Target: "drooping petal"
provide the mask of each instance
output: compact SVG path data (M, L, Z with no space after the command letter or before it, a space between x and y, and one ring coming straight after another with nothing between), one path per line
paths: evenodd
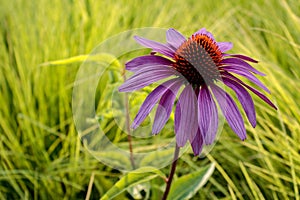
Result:
M204 139L204 143L207 145L212 143L214 140L217 132L218 126L218 113L216 105L214 99L213 99L209 90L206 86L202 86L199 93L198 98L198 120L200 131Z
M132 76L128 79L119 87L119 91L122 92L127 92L137 90L153 83L156 81L166 78L173 75L177 74L177 72L170 67L168 66L163 65L159 66L155 65L156 66L146 66L143 68L139 70Z
M231 97L223 90L217 86L215 85L211 85L211 88L216 99L217 100L221 110L227 121L232 130L239 136L241 140L245 140L246 138L246 132L243 120L237 106Z
M170 116L174 102L176 98L176 95L179 89L182 84L181 80L176 81L176 84L172 85L162 96L159 102L159 104L157 108L156 113L154 120L152 131L153 134L155 134L159 133L168 120Z
M231 79L226 78L222 78L223 82L235 92L245 112L248 119L252 126L253 127L257 126L256 125L256 116L254 104L252 98L248 92L241 84L231 80Z
M265 74L252 67L251 65L244 61L240 59L232 58L226 58L221 61L221 64L226 65L235 66L239 66L249 70L250 71L256 74L263 76L265 76Z
M186 85L186 86L180 95L176 108L175 115L175 119L176 129L175 127L176 135L176 139L177 143L180 147L184 146L188 139L192 142L197 132L198 127L197 112L197 99L194 91L191 85Z
M211 39L215 40L213 35L209 32L205 29L207 28L201 28L201 29L194 33L193 35L202 34L209 36Z
M229 54L229 56L239 58L250 62L257 63L258 63L258 61L251 58L247 56L238 54Z
M154 89L147 97L143 103L137 115L136 116L132 125L133 130L141 124L151 111L157 102L161 97L172 85L177 84L177 79L172 79L165 82Z
M148 66L153 65L151 66L158 65L171 65L173 62L170 60L160 56L154 55L147 55L145 56L141 56L133 59L125 64L127 70L135 72L136 71L146 66Z
M174 120L174 125L175 133L177 133L179 128L181 116L181 109L180 102L177 102L175 111Z
M231 49L232 49L233 45L231 42L217 42L217 46L218 45L220 50L221 50L222 53L227 51Z
M222 78L226 77L231 79L239 83L244 86L248 89L250 90L264 101L272 107L277 110L277 107L263 94L254 88L248 85L239 79L232 75L228 73L225 73L221 75L224 77Z
M135 40L140 44L144 46L152 49L153 51L158 52L165 55L173 58L175 51L172 49L167 45L154 41L143 38L138 36L134 36Z
M270 105L272 107L277 110L277 107L270 101L272 100L270 100L263 94L254 88L246 84L242 84L246 87L259 97L264 101Z
M251 70L250 70L244 66L240 65L232 64L229 64L220 66L219 67L218 69L222 69L227 70L231 69L243 71L249 71L249 72L257 74L255 71Z
M226 70L228 73L231 72L242 76L246 78L256 85L264 90L269 93L270 93L269 89L257 78L254 75L247 71L244 71L240 69L234 69L231 67L227 67Z
M167 42L177 49L182 43L186 41L186 39L182 34L175 30L175 29L172 28L168 30L166 34Z
M198 128L197 133L193 141L190 141L193 151L195 156L199 155L202 151L203 145L203 137L200 131L200 128L199 130Z

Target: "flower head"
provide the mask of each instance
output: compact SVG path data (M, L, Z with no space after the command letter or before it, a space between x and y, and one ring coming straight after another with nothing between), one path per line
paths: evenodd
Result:
M173 29L169 29L166 34L167 43L164 44L136 36L135 39L138 43L148 48L152 49L153 52L149 55L138 57L126 63L126 69L135 73L118 89L122 92L128 92L140 89L162 79L167 79L157 87L147 96L133 122L132 128L137 128L148 115L155 105L158 104L152 130L153 135L159 133L169 118L177 95L182 87L184 87L179 96L175 110L175 127L176 141L178 146L184 146L189 139L195 155L200 155L203 145L211 144L214 140L218 129L218 115L217 102L230 127L243 141L246 137L246 132L242 116L236 104L230 95L218 85L222 83L234 91L245 112L248 119L252 126L256 127L256 115L253 101L248 91L252 92L275 109L276 107L263 93L239 79L236 75L244 77L261 89L269 93L269 90L257 79L255 75L265 75L252 67L248 62L257 64L257 61L247 56L236 54L226 54L225 52L231 49L233 45L229 42L217 42L211 33L202 28L187 39L180 33Z

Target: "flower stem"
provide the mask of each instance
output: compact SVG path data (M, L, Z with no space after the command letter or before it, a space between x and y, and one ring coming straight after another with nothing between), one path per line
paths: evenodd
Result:
M135 164L133 155L132 140L130 126L130 122L129 109L128 96L126 92L125 97L125 110L126 126L125 124L127 133L128 137L127 135L129 145L130 157L131 164L133 169L135 169ZM124 82L126 81L125 68L123 72L124 73L122 73L124 81Z
M163 195L162 200L166 200L170 190L172 181L175 173L177 162L179 154L180 149L176 143L175 149L173 161L170 172L169 176L167 180L167 185L165 191Z
M128 134L127 136L129 145L130 157L131 164L133 169L135 169L134 157L133 156L132 140L130 126L129 114L129 110L128 97L126 93L125 96L125 101L126 123L127 134Z

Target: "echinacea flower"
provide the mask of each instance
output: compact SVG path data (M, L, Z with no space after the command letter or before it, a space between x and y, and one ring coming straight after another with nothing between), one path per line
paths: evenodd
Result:
M248 91L252 92L272 107L276 109L276 107L263 93L239 79L236 75L246 78L260 89L269 92L265 85L256 78L255 74L263 76L264 74L252 67L248 62L253 63L257 63L257 61L247 56L236 54L226 54L225 52L231 49L233 45L229 42L217 42L211 33L202 28L187 39L180 33L174 29L167 30L166 35L167 43L164 44L136 36L133 38L140 44L148 48L152 49L152 54L138 57L126 63L126 69L135 73L118 89L122 92L128 92L140 89L157 81L164 79L167 80L159 85L147 96L133 122L132 128L136 128L140 125L157 103L158 104L152 130L153 135L160 132L169 118L176 99L176 95L181 91L176 104L174 121L177 146L182 147L189 140L195 155L200 155L203 145L211 144L214 140L218 129L218 111L216 101L219 107L232 130L238 135L241 140L246 139L246 132L244 122L241 114L236 104L228 92L220 87L220 84L229 88L234 91L251 125L256 127L256 115L253 101ZM181 92L182 85L184 87Z

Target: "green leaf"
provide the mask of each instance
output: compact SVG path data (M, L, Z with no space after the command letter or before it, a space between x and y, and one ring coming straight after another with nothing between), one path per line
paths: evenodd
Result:
M150 189L151 187L150 182L145 182L147 183L144 183L136 185L133 187L128 188L127 191L134 199L149 199L150 193ZM141 193L142 191L146 193L145 198L143 198L143 195Z
M181 177L174 181L173 186L172 184L171 189L168 198L170 200L174 200L181 199L179 200L185 199L189 199L194 196L201 187L207 182L209 178L212 174L215 168L215 164L211 164L207 166L206 166L195 172Z
M127 174L118 181L105 195L101 197L101 200L108 200L113 198L124 191L132 187L145 182L149 181L154 178L158 176L165 178L165 175L159 170L155 168L151 167L142 167Z

